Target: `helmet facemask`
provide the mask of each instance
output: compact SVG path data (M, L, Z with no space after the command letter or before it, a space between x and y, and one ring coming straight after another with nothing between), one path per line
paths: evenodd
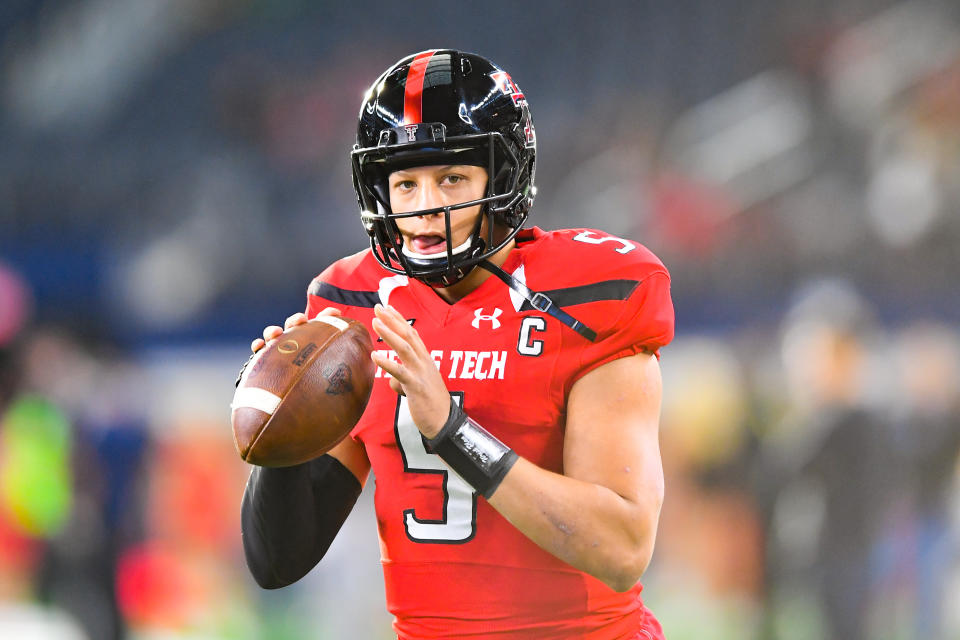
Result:
M447 137L443 123L422 123L383 129L376 147L356 148L351 155L355 187L360 201L362 222L371 239L371 248L378 262L389 271L414 277L434 287L448 287L463 279L477 264L500 251L512 240L527 218L528 206L521 206L532 196L521 192L518 186L525 171L532 172L533 166L522 167L508 141L500 131ZM487 186L483 197L456 204L395 214L390 205L388 178L392 172L410 167L447 165L479 165L487 170ZM441 253L426 255L416 253L406 247L396 219L444 213L446 250ZM454 247L451 225L451 211L478 206L482 207L471 234L465 242ZM485 234L482 222L487 221Z

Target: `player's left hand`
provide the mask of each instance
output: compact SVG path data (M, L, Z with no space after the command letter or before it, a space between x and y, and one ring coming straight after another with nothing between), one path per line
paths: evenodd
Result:
M375 317L372 322L373 328L390 348L398 354L399 362L393 361L374 350L371 356L374 362L392 377L389 383L394 391L407 397L411 416L420 431L428 438L434 437L444 425L450 412L450 396L439 370L416 330L391 306L377 304L374 309Z

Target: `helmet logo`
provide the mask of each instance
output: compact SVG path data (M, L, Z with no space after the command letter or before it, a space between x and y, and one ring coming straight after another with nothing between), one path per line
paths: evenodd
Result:
M489 75L495 83L498 90L505 95L509 95L514 105L522 110L523 117L525 143L529 147L535 145L535 134L531 120L527 103L525 96L506 71L498 71Z
M405 125L404 128L406 132L407 136L407 142L412 142L416 140L416 132L418 128L418 125L414 124L412 125Z
M498 71L489 75L494 81L498 89L504 94L510 96L515 106L519 107L526 103L524 94L523 94L507 72L503 71Z
M493 313L489 315L483 315L483 307L474 310L475 317L471 324L476 329L480 329L480 320L490 321L492 324L492 329L499 329L502 323L497 319L504 312L499 308L494 308Z

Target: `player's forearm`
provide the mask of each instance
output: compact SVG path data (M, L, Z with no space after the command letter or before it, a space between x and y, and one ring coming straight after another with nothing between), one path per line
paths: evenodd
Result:
M547 471L521 458L506 476L497 490L489 500L490 504L536 544L572 566L594 576L616 590L625 591L634 585L649 564L653 549L662 498L662 493L653 486L637 501L629 501L608 488Z
M313 568L326 552L360 494L360 484L352 473L330 455L297 466L275 469L255 467L246 486L241 511L241 527L245 554L250 571L259 585L264 588L278 588L297 581Z

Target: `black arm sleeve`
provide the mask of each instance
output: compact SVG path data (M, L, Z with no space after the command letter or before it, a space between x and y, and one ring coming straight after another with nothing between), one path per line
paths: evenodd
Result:
M255 580L262 588L273 589L289 585L306 575L324 555L352 509L361 492L361 485L355 476L335 458L326 454L314 460L290 467L278 468L254 467L246 486L241 509L241 526L243 545L248 566Z

